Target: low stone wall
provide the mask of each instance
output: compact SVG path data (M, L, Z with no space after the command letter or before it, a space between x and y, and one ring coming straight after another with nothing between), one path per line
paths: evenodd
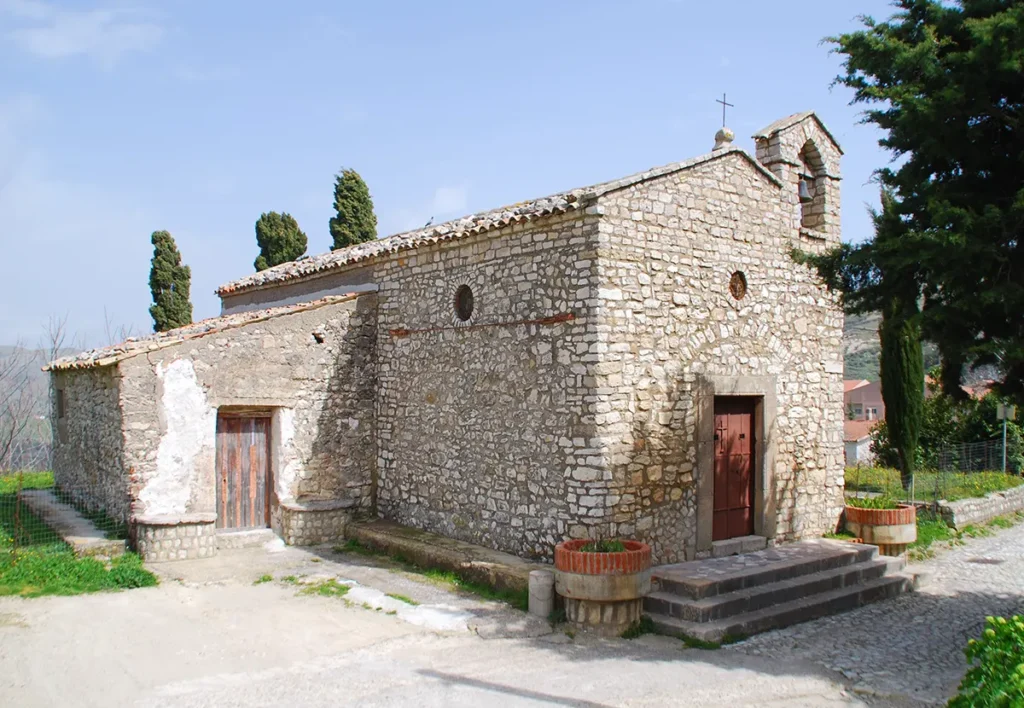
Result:
M983 522L1002 515L1024 510L1024 485L1010 490L990 493L982 498L972 498L949 502L939 502L939 512L947 525L960 529L967 525Z
M131 541L133 549L145 560L153 562L207 558L216 554L217 548L215 528L216 513L192 514L176 516L140 517L134 520L131 526Z
M345 530L351 516L352 503L349 499L342 501L298 503L280 503L281 525L280 534L287 545L305 546L344 541Z

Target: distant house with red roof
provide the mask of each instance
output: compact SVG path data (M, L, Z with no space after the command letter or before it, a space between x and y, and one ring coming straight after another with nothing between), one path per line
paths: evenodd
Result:
M848 419L858 421L872 421L884 418L885 408L881 393L880 383L863 380L844 380L844 406Z
M872 431L877 424L877 420L847 420L844 424L844 441L845 461L846 467L874 464L874 455L870 447Z

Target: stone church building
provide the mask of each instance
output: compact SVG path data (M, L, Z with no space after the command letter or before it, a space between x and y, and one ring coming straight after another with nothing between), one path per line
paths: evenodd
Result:
M793 261L791 250L817 251L840 244L839 147L813 112L779 120L755 135L756 157L735 146L725 128L709 154L586 188L576 189L278 266L221 286L222 316L51 363L56 483L82 503L129 522L137 549L153 559L212 555L219 532L269 527L291 544L337 541L354 514L383 518L531 558L551 558L555 543L570 537L631 537L649 542L659 563L705 556L720 542L754 536L782 543L834 530L843 507L842 311L812 270Z

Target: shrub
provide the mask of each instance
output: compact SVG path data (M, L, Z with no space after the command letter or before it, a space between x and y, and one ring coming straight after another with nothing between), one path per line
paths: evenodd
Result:
M848 497L846 500L846 505L852 507L866 509L873 509L886 510L899 508L899 503L893 499L886 497Z
M1024 706L1024 618L1014 615L1011 619L987 617L985 628L980 639L971 639L965 651L967 660L973 664L960 684L959 693L948 704L953 708L968 708L978 706L1005 706L1009 708Z
M600 540L589 542L580 548L581 552L603 553L624 552L626 549L623 543L617 540Z

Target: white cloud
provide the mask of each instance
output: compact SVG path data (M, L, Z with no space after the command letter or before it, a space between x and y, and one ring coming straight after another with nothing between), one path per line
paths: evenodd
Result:
M468 202L468 189L464 186L443 186L436 189L431 206L431 210L435 216L440 215L451 215L457 212L461 212L466 209Z
M0 0L0 11L21 21L21 25L6 33L12 42L31 55L46 59L61 59L81 55L89 57L108 70L126 53L148 50L160 41L164 29L137 10L120 9L67 10L39 0Z

